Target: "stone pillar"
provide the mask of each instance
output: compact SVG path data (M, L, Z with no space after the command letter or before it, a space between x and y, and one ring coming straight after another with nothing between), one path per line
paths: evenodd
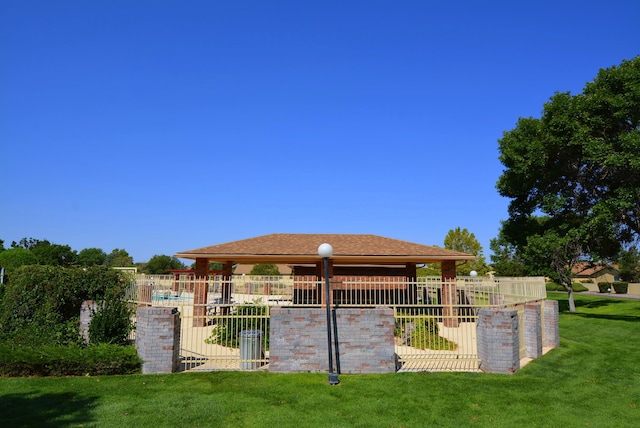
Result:
M80 315L80 334L83 339L84 343L88 344L90 342L89 333L89 327L92 317L98 305L92 300L82 301Z
M534 303L526 303L524 309L524 329L525 351L525 357L532 358L537 358L541 356L543 348L542 337L542 312L540 303L536 302Z
M339 363L341 373L361 374L372 373L392 373L396 371L396 362L394 332L394 310L387 307L375 308L348 308L335 310L338 327L338 345L339 351L335 363ZM307 308L273 307L271 311L269 370L273 372L285 373L302 372L326 372L328 368L326 310L321 308Z
M442 292L443 318L443 323L445 327L459 327L457 300L456 277L456 268L455 261L443 261L441 264Z
M554 348L559 347L560 343L559 330L559 308L558 301L552 300L545 300L543 312L544 316L543 329L544 327L544 335L543 346L549 348Z
M137 312L136 335L136 347L139 357L143 360L142 369L142 374L172 373L179 370L180 331L181 319L177 308L161 307L138 307Z
M520 356L518 314L517 309L506 309L484 308L479 310L478 315L477 327L478 355L480 361L480 370L490 373L513 374L520 369Z

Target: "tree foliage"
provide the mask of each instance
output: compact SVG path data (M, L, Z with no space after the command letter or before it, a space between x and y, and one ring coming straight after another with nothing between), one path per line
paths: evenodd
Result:
M265 275L276 276L280 274L278 267L274 264L255 264L249 274L252 275Z
M621 251L619 259L619 265L620 277L622 281L631 282L640 282L640 253L636 247L632 246L631 248Z
M107 257L106 253L102 249L98 248L85 248L78 253L77 260L78 265L83 267L100 266L105 264Z
M567 289L572 303L571 265L582 258L611 259L619 252L621 243L631 242L640 236L640 56L616 66L601 70L592 82L587 83L582 93L573 96L567 92L557 93L545 104L540 118L520 118L513 130L506 132L499 141L500 159L505 168L497 183L498 193L511 199L509 206L509 218L503 225L502 231L504 242L514 246L518 255L539 274L548 274Z
M166 255L154 255L145 265L142 272L149 274L164 274L168 273L172 270L179 270L187 268L179 259Z
M31 265L18 268L5 286L4 296L0 301L0 339L20 345L38 346L43 345L67 345L79 342L80 335L78 323L82 301L89 300L109 302L122 299L128 283L122 273L105 267L96 267L85 269L50 266ZM128 322L128 317L122 321Z
M126 250L117 248L107 255L104 264L110 267L129 267L133 266L133 259Z
M469 232L466 228L462 229L458 227L448 232L444 240L444 248L451 250L476 255L476 260L466 262L457 267L457 273L460 275L469 275L471 271L475 271L481 275L488 273L488 267L484 258L482 246L476 238L474 234Z

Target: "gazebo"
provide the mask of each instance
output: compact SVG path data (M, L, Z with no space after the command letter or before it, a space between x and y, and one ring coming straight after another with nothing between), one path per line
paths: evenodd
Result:
M330 243L334 250L333 255L329 260L329 274L336 289L340 289L341 278L348 277L388 278L406 279L405 283L415 283L417 266L428 263L441 263L443 290L443 304L455 296L456 262L474 260L475 255L369 234L288 234L276 233L176 253L174 257L195 260L195 269L193 273L198 284L198 278L204 279L210 274L209 263L216 262L223 264L221 276L228 278L232 277L234 264L287 264L293 267L294 279L312 276L319 280L323 277L323 260L318 254L318 247L323 243ZM195 287L194 300L195 304L206 304L207 285L205 280ZM308 294L299 286L294 292L298 299L312 303L326 304L323 294L317 290L312 294L323 301L309 301ZM406 303L413 303L416 294L408 290L404 298ZM230 300L230 289L222 289L222 301Z

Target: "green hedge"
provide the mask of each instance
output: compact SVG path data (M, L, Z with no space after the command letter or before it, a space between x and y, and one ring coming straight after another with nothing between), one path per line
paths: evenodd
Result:
M554 282L548 282L545 284L547 292L548 291L566 291L564 287L561 285ZM574 282L573 281L572 286L574 292L583 292L588 291L588 288L586 287L582 284L578 282Z
M7 377L51 376L116 375L140 373L142 363L134 346L121 346L106 344L94 345L86 347L74 346L55 346L21 347L5 344L0 344L0 376Z
M94 267L86 269L34 265L19 267L12 275L8 283L4 285L4 292L0 302L0 341L24 346L35 347L46 345L52 346L80 344L79 320L81 304L85 300L113 302L122 302L129 283L121 272L105 267ZM132 323L126 324L130 318L120 305L113 311L107 311L101 319L107 318L108 323L96 324L90 333L99 340L105 342L110 340L109 335L116 333L116 340L123 336L122 330L131 331ZM119 315L122 319L117 332L113 332L107 329ZM114 305L108 305L110 310Z
M612 284L614 289L617 294L627 294L628 292L628 283L626 282L615 282Z
M607 282L599 282L598 284L598 288L600 293L607 293L611 291L612 285L611 283Z

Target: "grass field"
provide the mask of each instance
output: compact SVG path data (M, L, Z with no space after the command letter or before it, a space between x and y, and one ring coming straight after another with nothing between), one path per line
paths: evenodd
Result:
M472 426L511 427L640 427L640 301L584 296L576 296L577 314L567 313L566 295L558 293L549 296L560 301L560 324L561 346L529 364L515 375L495 375L468 373L405 373L386 375L340 375L340 386L328 386L326 374L272 374L265 372L222 372L102 377L55 378L0 378L0 426L5 427L239 427L463 427Z

